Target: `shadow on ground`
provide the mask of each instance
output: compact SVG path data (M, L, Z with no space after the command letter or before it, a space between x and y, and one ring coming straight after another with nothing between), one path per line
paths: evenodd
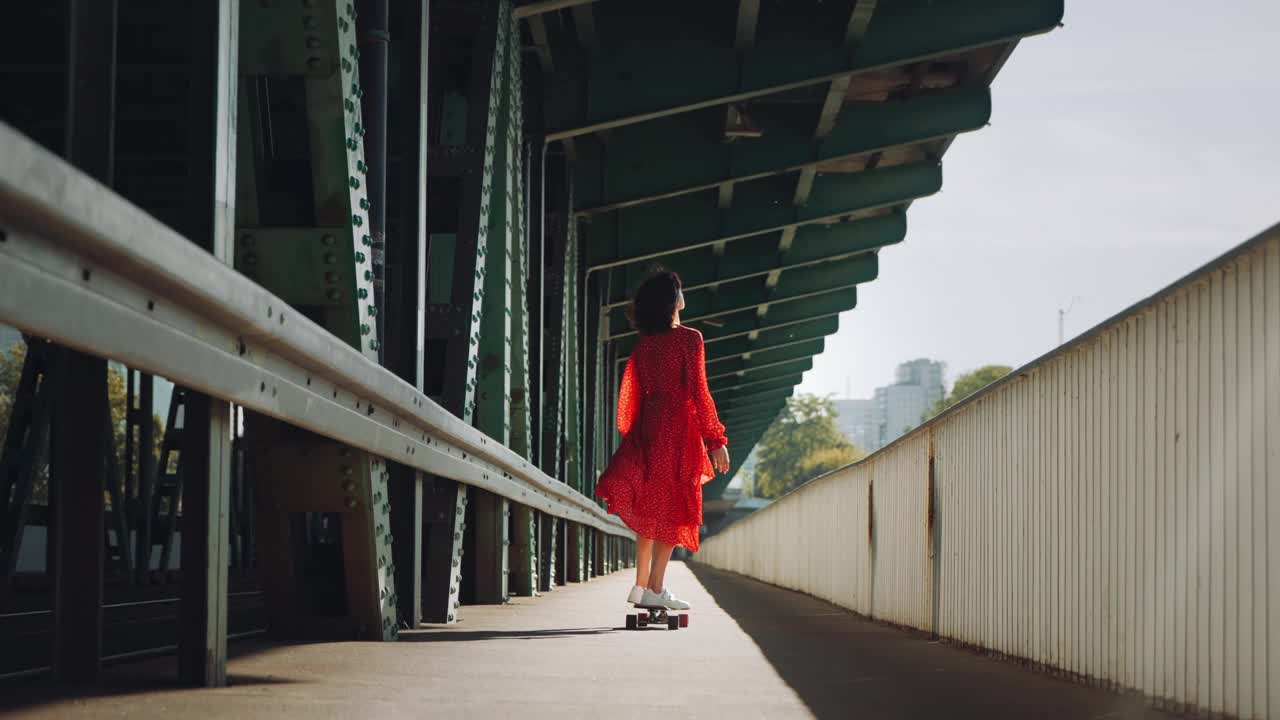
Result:
M613 633L620 628L575 628L517 631L492 631L438 630L402 631L399 636L399 642L437 642L441 643L515 639L533 640L578 637Z
M825 601L695 563L687 565L717 603L756 644L773 667L818 718L1005 718L1069 719L1090 718L1170 718L1144 706L1143 701L1060 680L1010 663L985 657L862 618Z
M59 683L46 676L0 681L0 715L33 709L41 706L94 698L133 695L151 695L192 690L192 686L180 683L177 678L177 657L172 655L143 660L114 664L103 667L96 682L84 684ZM289 684L295 682L286 678L231 673L227 677L229 687ZM263 640L247 640L231 645L228 650L230 658L235 659L271 649L274 646Z

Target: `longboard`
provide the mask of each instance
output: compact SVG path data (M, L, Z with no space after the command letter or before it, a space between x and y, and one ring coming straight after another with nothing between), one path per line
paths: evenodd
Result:
M641 612L626 615L626 629L631 630L644 629L651 625L665 625L667 629L674 630L688 626L689 618L688 612L673 612L664 606L646 606L638 605L633 606Z

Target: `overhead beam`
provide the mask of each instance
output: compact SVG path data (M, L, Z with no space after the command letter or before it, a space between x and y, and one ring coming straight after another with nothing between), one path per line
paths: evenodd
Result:
M606 222L591 223L588 267L597 270L645 261L715 244L822 222L832 222L854 214L900 205L938 192L942 182L941 166L935 160L921 162L846 175L827 175L817 179L811 201L803 207L789 206L794 178L777 176L737 185L735 207L726 211L701 202L697 195L682 196L609 214Z
M572 8L593 3L597 0L542 0L513 7L513 14L517 19L534 18L540 15L564 9Z
M686 299L687 324L701 322L746 311L757 311L763 307L787 305L811 299L825 299L826 294L840 289L855 290L857 284L874 279L875 273L856 258L807 268L804 272L785 275L775 288L767 288L758 278L734 284L734 288L725 288L716 293L699 293ZM627 330L606 338L610 340L635 334L635 330ZM825 307L819 307L819 314L825 315Z
M772 402L736 411L727 412L721 419L727 425L731 424L741 426L759 420L772 419L786 404L786 399L777 399Z
M845 260L856 256L869 266L878 265L877 255L868 252L903 241L906 233L906 214L897 212L852 222L826 225L808 225L797 230L799 242L782 252L777 252L777 235L754 236L736 241L729 247L729 252L717 258L708 247L671 255L662 262L664 267L679 274L685 294L713 287L828 262ZM612 300L604 306L608 309L623 307L629 303L629 296L648 274L646 267L632 265L622 270L622 282L615 282Z
M856 287L834 291L811 298L800 304L783 303L775 308L757 328L754 312L745 312L731 316L722 316L714 319L716 326L705 322L694 324L702 333L709 352L715 344L769 330L793 326L835 316L852 309L856 306ZM615 340L619 353L630 353L634 343L634 335Z
M723 377L751 371L821 354L825 343L821 338L779 348L764 350L752 354L751 357L725 361L707 368L709 380L718 377Z
M789 388L799 384L802 380L802 375L799 373L755 382L739 384L739 385L712 391L713 398L717 403L724 402L731 402L745 395L757 393L771 392L776 390Z
M805 372L812 368L812 358L804 358L781 365L755 370L747 371L740 375L729 376L708 380L708 385L713 394L718 390L746 384L750 382L762 382Z
M796 384L779 383L778 387L771 389L756 388L752 392L733 396L721 397L716 400L717 409L724 411L741 408L787 397L793 392Z
M794 393L794 386L764 394L760 394L753 396L748 400L737 403L726 403L723 409L716 406L722 417L727 416L731 413L739 414L765 406L773 407L790 396Z
M1064 0L910 0L887 5L876 12L876 22L855 53L843 47L799 53L795 47L761 46L747 52L705 44L674 53L670 47L622 54L611 47L607 51L589 53L585 62L561 70L556 82L547 88L549 140L562 139L781 92L888 67L940 57L956 51L1001 44L1052 30L1062 21ZM700 68L697 74L687 72L692 65Z
M707 368L721 365L726 361L746 355L802 343L826 337L834 333L838 328L838 317L823 318L809 327L804 327L798 331L792 331L788 328L764 333L754 340L744 336L731 343L718 343L707 348Z
M985 127L991 116L991 94L987 87L974 87L918 96L910 100L860 103L839 115L843 95L823 112L832 126L815 136L812 128L797 125L793 107L754 116L765 128L764 137L747 142L710 144L705 138L715 130L708 126L715 118L700 113L617 130L605 152L584 153L578 167L577 213L586 216L666 199L685 194L717 189L722 207L732 198L732 185L773 175L808 170L810 179L821 164L845 161L876 152L940 140Z

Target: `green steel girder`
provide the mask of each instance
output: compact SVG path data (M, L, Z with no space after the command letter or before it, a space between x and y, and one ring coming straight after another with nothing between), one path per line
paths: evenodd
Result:
M772 176L736 186L732 207L720 210L706 193L684 195L644 205L619 210L592 222L588 254L590 267L596 270L649 260L685 251L763 234L776 233L814 223L835 221L858 212L902 205L937 192L942 184L942 168L936 161L930 160L854 173L827 174L816 177L807 203L798 207L791 204L799 176L795 173Z
M744 371L743 375L734 375L708 380L709 388L714 392L718 390L750 382L769 380L805 372L812 368L812 358L809 357L766 368Z
M959 50L1006 43L1053 29L1062 21L1064 0L902 0L880 7L857 48L845 47L843 33L853 3L825 3L805 7L806 12L796 12L789 5L761 18L756 46L747 52L734 49L727 33L709 34L707 28L732 27L730 20L713 17L704 24L683 15L694 11L690 4L681 5L683 22L676 23L647 4L613 3L597 11L597 50L561 63L548 83L546 102L550 140L571 137L825 82L878 69L935 58ZM683 39L674 28L688 28ZM653 26L653 35L642 30Z
M707 346L706 351L708 366L728 358L740 357L745 354L768 348L785 346L791 344L825 337L835 333L839 326L838 316L829 316L809 322L760 331L754 339L750 336L741 336Z
M734 401L744 397L748 397L757 392L763 393L781 389L787 389L799 384L802 380L802 374L793 374L770 379L739 384L712 391L713 398L717 403Z
M717 403L717 410L721 413L727 413L731 411L736 411L766 403L770 403L790 397L794 392L794 385L767 392L761 392L722 403Z
M846 106L826 138L815 138L810 116L791 107L752 109L752 120L763 127L764 137L728 144L716 141L723 131L724 113L708 110L621 128L611 136L608 145L584 144L578 162L579 213L592 214L714 188L724 182L742 182L902 146L928 142L981 128L990 120L991 92L982 86L889 102L863 102Z
M801 272L781 273L775 286L770 287L768 278L754 278L723 286L714 293L704 292L692 293L686 297L686 306L682 313L688 323L757 309L766 306L773 307L820 297L833 290L854 289L855 285L875 279L876 263L869 263L859 256L849 259L816 265ZM626 322L623 310L614 310L615 321L621 324ZM609 338L633 334L632 329Z
M788 346L753 352L750 357L722 362L707 368L708 380L768 367L820 354L824 347L824 340L819 339Z
M725 408L721 416L723 422L730 422L741 423L743 419L764 410L772 411L784 405L786 401L794 392L794 388L790 388L784 391L776 391L767 395L752 400L743 404Z
M779 251L779 237L774 234L754 236L736 241L726 246L722 255L717 255L712 247L704 247L667 256L662 263L663 267L680 274L685 295L709 287L768 274L780 270L792 270L834 260L841 260L863 252L864 263L876 263L875 256L869 252L902 241L906 233L906 213L892 212L883 215L845 223L808 225L798 228L788 248ZM648 274L648 269L639 264L613 270L626 282L616 282L609 308L626 306L629 294Z
M769 402L762 402L752 406L745 406L740 409L727 411L721 420L726 426L735 426L740 427L745 426L758 419L770 419L776 416L779 411L785 407L788 401L787 397L775 398Z

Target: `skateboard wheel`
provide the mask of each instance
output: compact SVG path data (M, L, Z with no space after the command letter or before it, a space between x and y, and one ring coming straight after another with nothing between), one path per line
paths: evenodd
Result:
M647 622L649 619L649 613L645 612L640 612L637 616L641 622Z
M679 616L679 624L682 629L688 627L689 620L689 616L687 614L683 614Z
M643 628L647 627L648 621L647 615L642 613L637 616L637 628Z
M669 616L668 621L668 628L671 630L676 630L681 627L680 620L679 616Z
M636 615L632 614L626 616L626 628L629 630L633 630L637 629L637 625L638 619Z

